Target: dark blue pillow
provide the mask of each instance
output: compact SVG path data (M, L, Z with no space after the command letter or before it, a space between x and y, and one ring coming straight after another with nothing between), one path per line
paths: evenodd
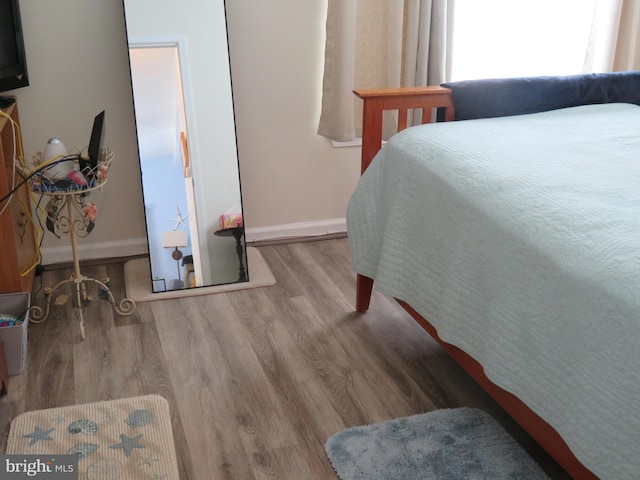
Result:
M473 80L443 83L442 86L451 88L455 107L455 119L459 120L527 114L581 105L620 102L640 105L640 71L627 71L623 72L561 76L550 76Z

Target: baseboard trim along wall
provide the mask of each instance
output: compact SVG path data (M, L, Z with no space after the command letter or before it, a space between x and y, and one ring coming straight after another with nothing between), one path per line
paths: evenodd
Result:
M307 237L327 235L347 232L346 219L343 218L325 220L278 225L262 227L247 227L245 230L246 241L250 243L254 242L302 237Z
M78 256L80 261L85 260L91 260L109 258L118 258L148 254L148 246L146 237L118 241L91 243L78 243ZM56 247L46 247L41 249L42 259L41 264L48 265L59 263L68 263L73 261L73 258L70 245Z
M245 231L246 241L250 243L264 241L301 238L335 234L347 233L346 218L324 220L260 227L247 227ZM80 260L92 260L108 258L118 258L148 254L147 238L135 238L133 239L109 242L91 243L78 243L78 256ZM43 266L59 263L67 263L73 261L70 245L55 247L46 247L41 250Z

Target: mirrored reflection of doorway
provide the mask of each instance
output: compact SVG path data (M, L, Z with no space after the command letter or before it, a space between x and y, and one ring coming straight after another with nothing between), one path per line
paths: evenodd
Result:
M188 133L178 48L174 45L130 48L130 57L143 188L153 287L154 292L203 285L202 272L193 186L188 145Z

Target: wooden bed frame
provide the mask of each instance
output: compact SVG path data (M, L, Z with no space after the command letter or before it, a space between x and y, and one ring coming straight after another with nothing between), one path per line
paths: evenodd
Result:
M572 477L583 480L598 478L578 461L565 442L555 430L519 399L512 394L494 384L485 374L481 364L462 350L442 340L433 326L409 305L402 301L395 300L496 400ZM382 128L383 110L398 110L398 131L407 127L407 118L409 109L422 109L422 123L430 123L434 109L445 109L445 121L454 121L454 103L450 89L442 87L416 87L408 88L354 90L355 94L364 101L363 118L361 171L364 172L382 145ZM374 280L357 274L356 295L356 310L362 312L368 309L373 288Z

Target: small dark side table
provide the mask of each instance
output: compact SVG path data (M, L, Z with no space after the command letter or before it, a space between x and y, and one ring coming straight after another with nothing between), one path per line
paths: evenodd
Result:
M235 227L231 228L221 229L214 232L214 235L222 237L231 237L235 238L236 242L236 252L238 256L239 262L239 282L244 282L248 281L248 278L243 258L244 254L244 250L242 246L241 240L244 235L244 227Z

